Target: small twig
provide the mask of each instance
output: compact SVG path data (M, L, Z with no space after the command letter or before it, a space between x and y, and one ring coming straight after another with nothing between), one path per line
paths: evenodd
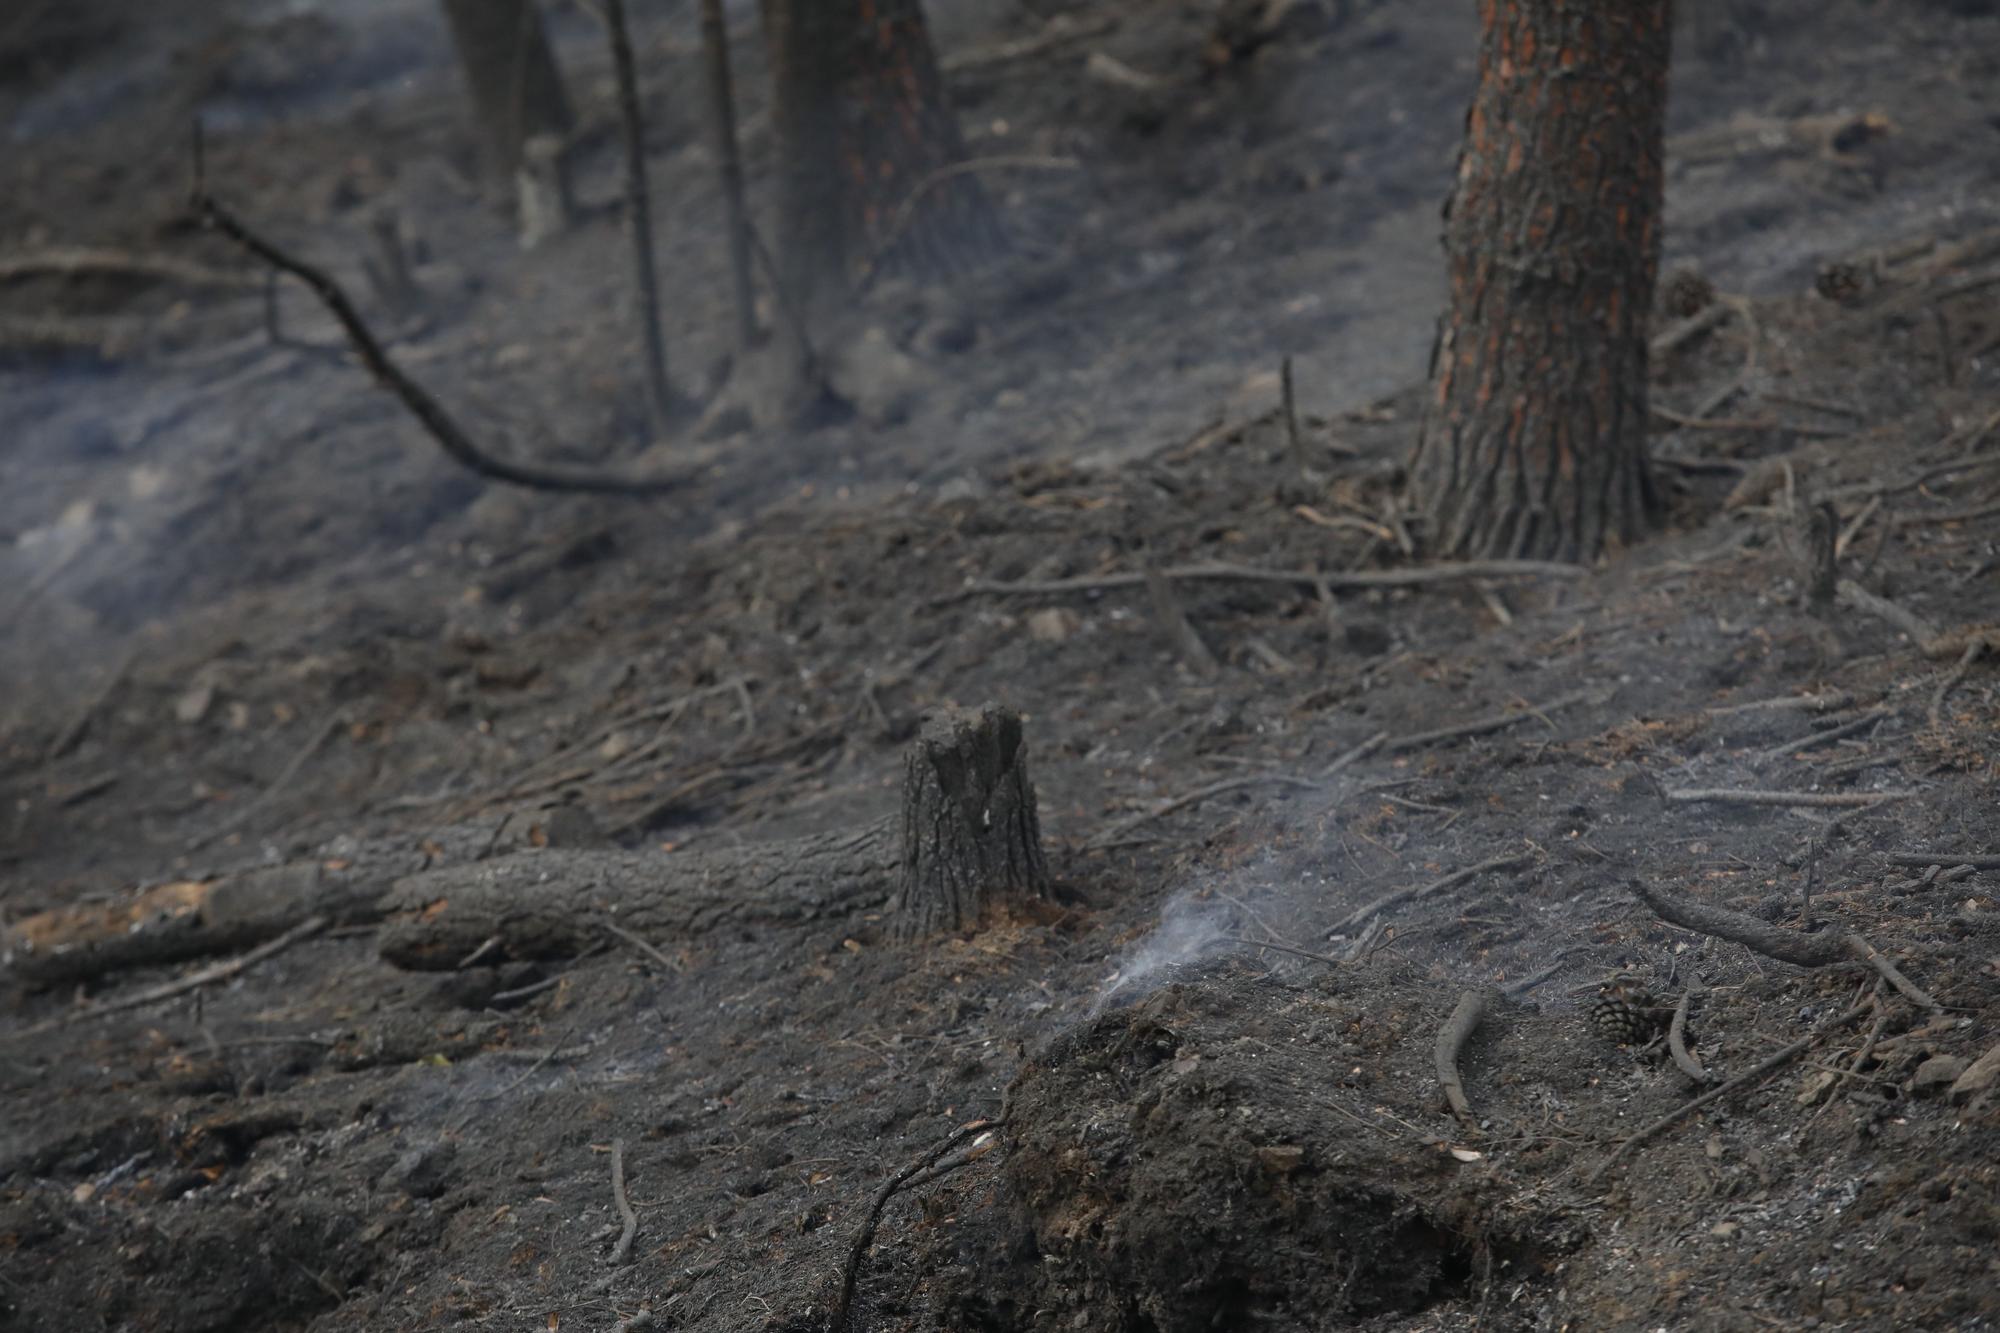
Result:
M2000 503L1990 503L1968 507L1927 512L1905 512L1896 514L1891 521L1893 526L1899 528L1918 526L1936 523L1971 522L2000 515Z
M1712 1080L1710 1075L1686 1045L1685 1028L1694 988L1691 986L1683 990L1670 1021L1667 1037L1668 1049L1675 1064L1686 1075L1698 1083L1707 1083Z
M192 851L235 833L274 802L308 761L344 721L344 713L337 711L330 715L293 756L269 786L253 800L238 809L220 824L190 840L186 849Z
M1853 695L1845 691L1835 690L1819 694L1792 695L1731 705L1712 707L1705 711L1711 716L1727 716L1753 712L1801 710L1815 712L1829 712L1846 707L1853 702Z
M1801 808L1828 808L1869 806L1888 801L1915 798L1923 793L1911 789L1868 793L1864 792L1821 793L1769 791L1750 789L1666 789L1663 794L1667 803L1713 803L1778 806Z
M678 971L672 960L655 946L636 934L612 922L604 922L604 929L609 933L658 963L670 972Z
M1479 1125L1465 1092L1458 1065L1461 1050L1482 1019L1491 997L1488 992L1466 991L1461 996L1447 1022L1439 1032L1434 1049L1435 1071L1453 1114L1470 1129L1478 1131Z
M632 1315L622 1319L613 1326L612 1333L642 1333L655 1327L655 1315L650 1300L644 1302Z
M1914 1004L1934 1012L1942 1011L1943 1005L1908 979L1891 960L1866 939L1858 935L1849 934L1845 937L1844 946L1850 957L1866 962L1899 993Z
M124 679L136 657L137 651L135 647L128 647L112 670L51 744L43 757L45 763L50 763L60 758L81 740L95 716Z
M1939 680L1929 705L1928 718L1932 732L1940 733L1944 730L1943 715L1943 705L1948 695L1962 680L1973 663L1980 657L1986 646L1984 638L1974 638L1966 647L1955 666Z
M565 1050L569 1037L575 1032L575 1023L568 1027L551 1047L515 1080L503 1088L479 1098L481 1102L505 1099L526 1084L542 1069L560 1054L568 1054Z
M1113 824L1085 843L1086 849L1096 849L1113 842L1141 826L1186 807L1229 792L1265 785L1281 785L1313 790L1319 789L1320 782L1287 774L1269 773L1230 778L1209 784L1168 800Z
M1732 306L1715 300L1701 310L1671 326L1652 339L1648 348L1650 357L1657 360L1666 356L1683 344L1718 325L1733 312Z
M1587 571L1578 566L1557 562L1525 560L1489 560L1446 563L1397 569L1337 572L1273 570L1218 562L1172 567L1157 572L1170 579L1258 582L1313 588L1405 587L1491 578L1582 578ZM937 600L947 602L978 594L1017 596L1051 596L1144 586L1148 573L1128 572L1052 580L970 580L959 591Z
M1348 933L1351 929L1390 907L1446 891L1489 871L1511 869L1531 859L1528 852L1516 852L1493 858L1453 872L1428 883L1400 888L1382 896L1353 911L1334 925L1328 933L1328 939Z
M1777 431L1809 439L1838 438L1851 433L1840 429L1763 419L1737 418L1705 418L1678 412L1656 403L1649 403L1649 411L1662 419L1681 428L1720 431ZM1732 393L1736 387L1733 381L1729 387Z
M1855 1055L1844 1070L1837 1071L1838 1076L1826 1091L1826 1098L1819 1111L1815 1113L1814 1120L1834 1103L1843 1084L1859 1077L1861 1069L1873 1055L1888 1017L1887 1010L1877 1002L1875 1006L1876 1016Z
M1890 714L1890 709L1878 707L1834 727L1812 733L1766 750L1759 758L1766 759L1780 758L1834 740L1847 736L1871 726Z
M1296 407L1292 357L1288 355L1281 360L1280 386L1281 390L1281 415L1289 453L1300 484L1309 489L1317 485L1320 479L1310 465L1301 435Z
M852 1243L844 1266L841 1286L826 1324L831 1333L843 1333L847 1327L854 1293L862 1265L884 1210L890 1198L914 1177L934 1164L961 1141L984 1131L997 1129L1002 1121L975 1120L955 1130L938 1144L921 1155L882 1185L873 1198Z
M1893 865L1923 868L1933 866L1948 867L1969 866L1976 870L1989 870L2000 869L2000 855L1964 853L1898 852L1882 853L1884 860Z
M1781 1049L1752 1069L1695 1098L1647 1125L1632 1135L1586 1176L1585 1186L1594 1186L1609 1172L1644 1143L1699 1109L1765 1077L1792 1060L1834 1029L1844 1025L1867 1011L1873 1004L1872 998L1820 1024L1804 1037Z
M1193 626L1173 591L1171 582L1158 571L1148 571L1147 585L1155 617L1167 642L1195 675L1205 680L1212 680L1220 672L1220 664Z
M1539 705L1530 705L1517 710L1504 712L1470 722L1390 739L1383 746L1384 753L1398 753L1446 741L1490 734L1516 725L1534 717L1547 722L1545 714L1590 698L1591 690L1580 690L1563 695Z
M475 949L455 964L455 970L462 970L473 966L500 949L502 943L500 935L496 934L488 937Z
M1385 730L1378 732L1334 758L1315 775L1318 781L1325 782L1353 764L1371 755L1389 739L1390 733Z
M1865 413L1857 409L1829 400L1802 395L1783 393L1771 390L1760 390L1757 396L1766 400L1810 409L1855 420L1865 420Z
M884 260L907 232L919 202L934 189L957 177L989 170L1013 169L1067 171L1080 169L1083 164L1078 158L1046 155L1005 154L959 160L936 169L917 182L900 202L872 255L858 285L864 288L870 285Z
M1708 418L1730 398L1748 385L1756 372L1761 334L1749 300L1734 296L1718 296L1717 302L1727 304L1744 324L1745 348L1744 360L1736 376L1730 381L1709 394L1695 409L1693 417L1698 421Z
M1331 530L1348 530L1364 532L1384 543L1394 541L1396 534L1388 525L1354 514L1326 514L1308 504L1299 504L1292 507L1292 512L1305 521L1319 527Z
M324 929L330 923L326 916L312 916L282 934L234 959L206 967L179 979L17 1030L16 1036L31 1035L69 1025L91 1021L112 1014L157 1003L236 976Z
M740 703L742 712L741 733L743 739L747 740L755 733L757 722L756 712L751 692L745 677L738 676L731 679L728 683Z
M1262 940L1226 932L1213 938L1216 943L1228 943L1248 948L1271 950L1337 967L1346 965L1344 960L1275 941Z
M638 1220L626 1193L624 1162L624 1143L622 1138L614 1138L611 1147L611 1182L614 1201L622 1219L622 1229L618 1241L609 1257L609 1262L613 1267L626 1263L636 1233ZM610 0L615 5L618 0Z
M1905 633L1914 643L1921 644L1937 636L1935 629L1919 617L1893 602L1868 590L1852 580L1843 580L1838 584L1837 595L1843 603L1887 621Z
M510 1003L533 996L554 988L563 980L560 974L525 985L496 993L487 998L488 1005Z
M1501 994L1509 999L1518 998L1551 979L1565 968L1578 949L1572 948L1560 951L1548 964L1527 976L1508 983L1501 987Z
M1882 495L1878 493L1871 496L1861 510L1844 526L1835 540L1833 553L1836 560L1844 558L1851 543L1865 528L1870 519L1881 509Z
M213 286L254 291L263 279L254 272L213 268L161 255L149 255L120 250L82 247L66 247L19 255L0 257L0 283L46 274L67 277L101 274L125 275L197 286Z

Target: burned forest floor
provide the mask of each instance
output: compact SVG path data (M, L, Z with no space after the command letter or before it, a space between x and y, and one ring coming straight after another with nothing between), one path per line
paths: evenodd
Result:
M691 10L638 13L676 384L694 405L671 438L647 441L622 256L608 63L585 11L549 6L581 116L576 230L526 254L476 181L476 156L432 4L233 5L171 23L155 6L84 0L0 19L0 478L0 1107L0 1326L47 1329L1087 1330L1991 1328L2000 1312L2000 16L1979 3L1696 5L1676 48L1667 250L1653 372L1661 530L1593 567L1440 571L1398 498L1442 276L1435 238L1475 50L1469 4L1295 4L1252 42L1205 4L931 5L970 152L1018 161L991 182L1018 249L945 286L885 277L852 312L841 409L793 432L706 410L750 372L733 360ZM1054 893L966 933L902 940L880 838L925 714L995 702L1022 715ZM303 292L277 288L185 218L187 121L200 110L214 192L360 287L374 220L395 218L425 300L381 327L394 355L509 457L685 469L686 487L654 500L553 497L486 484L458 470L349 359ZM768 142L753 7L735 16L753 207L767 207ZM469 915L493 885L513 885L522 910ZM1295 433L1278 406L1285 357L1299 386Z

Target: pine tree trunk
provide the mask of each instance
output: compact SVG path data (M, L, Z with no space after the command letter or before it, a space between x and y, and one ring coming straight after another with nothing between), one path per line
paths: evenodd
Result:
M569 101L538 12L531 0L444 0L444 5L485 146L489 166L496 178L511 185L527 140L540 134L566 138L574 124Z
M1411 467L1411 494L1428 520L1428 542L1439 555L1595 559L1607 542L1631 543L1650 525L1659 504L1647 467L1647 321L1658 265L1664 117L1672 0L1477 0L1483 30L1478 81L1444 228L1451 296L1433 351L1428 409Z
M906 271L927 279L952 275L976 264L1005 243L984 189L970 172L945 173L963 158L963 143L945 94L919 0L764 0L763 11L774 86L773 110L779 161L778 265L791 302L813 322L846 295L862 272Z
M900 889L896 907L897 932L904 938L972 928L989 909L1006 901L1048 896L1050 881L1041 843L1034 787L1028 775L1021 720L1014 711L989 704L976 713L951 710L929 718L906 756Z

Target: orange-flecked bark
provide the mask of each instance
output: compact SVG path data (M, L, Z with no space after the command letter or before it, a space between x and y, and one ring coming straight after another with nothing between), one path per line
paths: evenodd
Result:
M987 197L972 174L947 172L963 156L963 143L945 94L919 0L765 0L763 9L774 82L774 117L779 157L778 245L784 285L803 311L818 312L845 291L862 272L901 269L934 278L959 270L1000 244L998 227Z
M1410 471L1412 495L1428 520L1428 542L1441 555L1591 560L1610 542L1632 542L1650 525L1658 507L1646 460L1647 317L1657 273L1671 0L1478 0L1483 30L1478 80L1444 229L1451 297L1433 351L1428 409Z

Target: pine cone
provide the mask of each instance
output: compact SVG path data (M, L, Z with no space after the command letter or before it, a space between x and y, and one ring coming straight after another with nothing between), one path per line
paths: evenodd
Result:
M1714 301L1716 294L1714 284L1694 268L1679 268L1670 273L1662 285L1661 300L1664 313L1673 319L1683 319L1699 313Z
M1822 298L1845 305L1855 304L1875 286L1876 276L1867 265L1853 261L1830 261L1820 267L1815 280L1815 290Z
M1672 1010L1661 1005L1648 986L1636 976L1621 974L1605 981L1599 988L1600 997L1590 1011L1592 1025L1602 1037L1616 1045L1643 1045L1653 1040L1665 1027Z

